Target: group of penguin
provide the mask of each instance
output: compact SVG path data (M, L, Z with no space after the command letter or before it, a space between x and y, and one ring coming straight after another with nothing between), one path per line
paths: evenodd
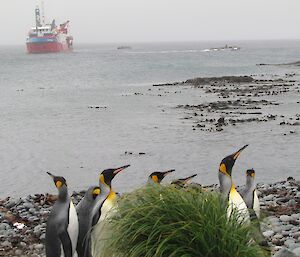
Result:
M92 257L93 255L91 243L92 239L93 228L100 223L114 210L117 202L118 194L112 188L112 180L117 174L130 166L130 164L119 168L107 169L100 173L98 186L92 186L86 191L84 196L75 208L68 193L68 189L66 179L60 176L55 176L48 172L47 173L51 176L58 191L58 197L49 215L47 222L45 244L47 257ZM240 154L247 146L247 144L236 152L224 158L221 162L219 168L220 193L225 197L228 202L227 214L230 216L233 209L237 209L242 215L247 220L260 217L260 209L254 180L256 172L252 169L247 170L246 175L246 184L244 189L241 194L237 191L232 179L232 169L236 161ZM173 172L175 170L169 170L164 172L152 172L148 178L148 184L156 183L160 184L164 177ZM184 187L197 173L188 177L172 181L171 184Z

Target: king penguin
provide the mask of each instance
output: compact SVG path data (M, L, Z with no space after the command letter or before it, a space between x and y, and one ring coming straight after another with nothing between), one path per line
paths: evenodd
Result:
M92 223L94 212L94 208L97 203L100 202L99 208L101 206L101 202L107 197L108 193L101 192L100 186L91 186L86 192L83 199L79 203L76 207L78 217L79 225L79 232L77 246L77 252L79 257L91 257L91 242L90 235L92 228Z
M116 210L118 196L116 192L113 191L111 183L113 179L117 174L130 166L131 165L127 165L117 168L112 168L102 171L99 177L99 186L101 190L101 195L103 195L102 199L97 201L97 202L93 209L93 215L92 224L93 230L91 234L91 240L92 256L99 256L99 249L103 248L101 246L105 241L105 235L102 233L105 219L108 218L111 213ZM97 251L94 249L97 244ZM104 196L107 195L107 197Z
M190 180L196 176L198 175L196 174L194 174L185 178L175 180L171 182L171 184L181 187L187 186L186 185Z
M46 173L51 176L59 193L58 194L58 198L53 206L48 218L47 222L45 243L46 249L46 256L49 257L77 257L76 247L77 243L78 233L79 227L77 214L74 206L68 193L67 185L66 181L63 177L55 176L48 172Z
M228 217L230 217L233 209L236 208L239 213L241 214L240 219L241 220L249 221L250 219L249 213L246 205L243 199L239 193L238 193L232 180L232 169L234 165L236 160L239 157L240 153L249 145L245 145L240 149L236 152L224 158L221 162L219 168L218 176L219 176L220 187L220 191L228 200L228 206L227 213Z
M113 191L112 186L111 184L114 177L120 172L129 167L130 167L130 165L126 165L118 168L112 168L102 171L99 177L99 183L100 187L105 187L107 191L109 189L109 193L103 204L101 208L101 215L98 220L97 223L105 219L110 211L116 206L116 204L118 197L117 192Z
M246 204L248 208L249 209L254 211L257 218L259 219L260 217L260 205L259 200L257 194L256 186L255 181L255 173L254 169L248 169L246 172L246 183L245 188L241 191L241 195Z
M147 184L151 184L156 183L160 184L164 177L171 173L175 171L175 169L173 169L163 172L154 172L149 175Z
M257 193L255 181L255 173L254 169L248 169L246 172L246 184L242 191L241 190L241 195L246 204L250 214L250 218L252 225L255 229L254 231L253 229L255 241L270 255L267 256L271 256L271 249L269 245L267 240L264 237L262 233L259 220L260 218L260 205Z

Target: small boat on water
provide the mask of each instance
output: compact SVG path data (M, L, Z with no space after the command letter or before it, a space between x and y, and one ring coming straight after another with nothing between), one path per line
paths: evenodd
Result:
M73 49L73 37L69 33L69 20L57 26L54 19L51 24L47 24L44 17L43 10L41 11L38 5L35 10L35 18L36 22L35 26L31 28L28 34L26 41L27 52L31 54L38 53L43 53L64 52L69 51Z
M119 50L126 50L127 49L128 50L133 48L129 46L120 46L116 48Z
M225 45L224 47L219 47L211 48L208 50L213 51L221 51L225 50L236 51L241 49L240 47L236 46Z

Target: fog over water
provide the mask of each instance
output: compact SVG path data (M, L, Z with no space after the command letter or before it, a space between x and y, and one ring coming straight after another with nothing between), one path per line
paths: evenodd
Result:
M75 43L127 42L188 41L210 40L271 39L295 39L300 38L300 32L299 28L300 20L299 12L300 6L300 0L246 0L242 1L238 0L147 0L101 0L97 1L89 0L84 1L64 0L44 0L45 15L50 23L54 17L58 24L70 19ZM34 9L38 0L0 0L0 29L1 33L0 44L10 45L15 44L20 45L24 43L27 32L34 22Z

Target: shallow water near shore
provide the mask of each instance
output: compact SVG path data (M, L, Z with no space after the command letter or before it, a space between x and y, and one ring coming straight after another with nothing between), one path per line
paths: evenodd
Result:
M300 41L254 42L233 42L242 47L240 51L224 51L208 52L202 51L211 47L224 46L226 42L144 44L132 44L132 50L117 50L117 45L83 45L75 46L75 52L68 54L27 55L23 47L0 47L0 106L1 110L0 139L1 182L0 196L22 196L33 193L56 192L52 181L44 172L48 171L65 177L71 190L80 190L98 182L98 173L105 168L131 164L130 168L119 174L114 181L114 187L121 192L129 191L146 183L148 174L156 170L177 169L166 181L196 173L200 174L193 181L205 184L218 183L217 173L219 162L225 155L230 154L245 144L250 145L241 155L234 169L234 179L238 185L244 184L244 171L248 168L256 169L257 181L270 182L284 180L290 175L299 180L299 168L300 132L299 127L294 127L295 133L289 135L290 127L278 126L278 122L240 124L220 132L192 131L191 121L182 119L182 110L174 108L178 105L197 104L207 101L202 91L186 86L179 88L167 88L174 93L158 95L158 89L153 89L152 85L158 83L180 81L196 77L232 75L263 75L269 77L276 75L283 76L287 73L297 73L292 79L299 81L299 67L257 66L258 63L286 63L300 60ZM299 112L299 95L289 92L277 100L284 104L268 108L269 113L276 114L294 115ZM126 151L134 154L125 154Z

